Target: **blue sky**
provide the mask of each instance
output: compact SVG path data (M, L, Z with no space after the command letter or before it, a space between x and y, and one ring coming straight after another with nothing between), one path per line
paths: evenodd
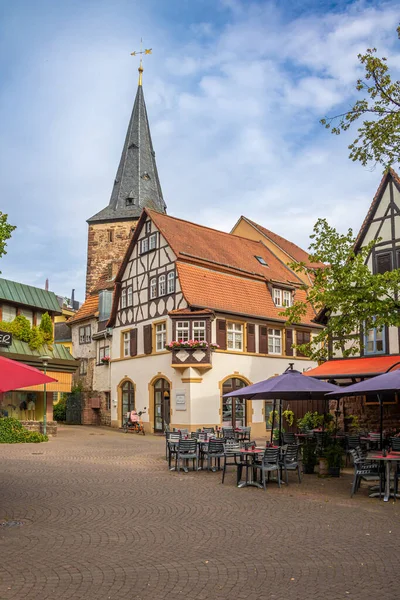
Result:
M277 2L242 0L70 0L58 3L51 0L0 2L0 142L2 159L0 163L1 210L9 214L9 220L18 227L0 264L3 277L42 287L48 277L52 291L68 296L73 286L82 301L86 266L87 219L108 203L137 86L137 62L129 53L140 45L140 36L153 53L145 62L144 89L161 183L170 214L229 231L242 213L306 248L314 222L322 215L338 228L359 228L380 180L382 169L369 170L348 160L347 145L354 136L331 136L319 125L320 118L349 108L356 97L354 87L360 73L356 54L374 45L400 71L400 44L395 33L398 20L397 2L328 2L312 0Z

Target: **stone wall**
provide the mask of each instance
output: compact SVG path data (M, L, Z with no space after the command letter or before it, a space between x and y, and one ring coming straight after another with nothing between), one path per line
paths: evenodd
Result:
M358 417L360 428L367 431L379 431L380 423L380 408L378 403L374 404L366 404L364 396L342 398L339 403L340 416L339 419L339 426L345 430L347 429L345 416L354 415ZM384 404L383 415L383 426L384 430L391 430L398 429L400 432L400 405L398 402L393 404ZM330 402L330 411L334 414L337 404L336 400Z
M105 392L90 391L90 392L83 392L84 404L82 411L82 425L94 425L98 426L102 425L107 426L111 426L111 411L106 408L107 401ZM93 404L92 399L100 399L100 408L92 408Z
M114 261L121 262L125 253L133 230L136 225L137 219L130 221L114 222L108 223L90 224L88 234L88 250L87 265L86 288L86 296L95 286L99 279L103 274L108 265ZM110 233L111 231L112 241L110 241Z
M35 421L20 421L24 428L30 431L35 431L43 434L43 422ZM47 421L47 425L46 429L47 431L47 435L52 436L57 436L57 421Z

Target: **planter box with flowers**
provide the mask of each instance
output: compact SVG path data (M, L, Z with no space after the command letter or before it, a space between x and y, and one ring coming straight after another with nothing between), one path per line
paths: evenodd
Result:
M110 356L104 356L103 358L102 356L101 363L107 365L110 363Z
M212 367L212 351L219 348L218 344L209 343L205 341L190 340L188 341L173 341L166 345L166 349L172 352L172 366L178 368L183 368L194 367L200 369L208 369Z

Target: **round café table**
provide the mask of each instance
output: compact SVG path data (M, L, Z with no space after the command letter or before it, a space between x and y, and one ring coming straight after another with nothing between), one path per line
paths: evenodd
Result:
M367 459L375 461L381 461L385 462L385 487L384 500L385 502L389 501L390 497L396 498L400 496L399 494L395 495L395 494L391 492L390 484L390 480L391 466L394 462L397 467L397 463L400 462L400 453L396 452L391 452L386 454L386 457L382 454L378 454L372 453L368 454ZM375 493L370 495L370 497L376 497L380 495Z

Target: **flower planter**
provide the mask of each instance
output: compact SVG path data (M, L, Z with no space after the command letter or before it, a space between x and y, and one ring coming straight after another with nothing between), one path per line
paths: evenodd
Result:
M319 461L319 476L324 477L328 476L330 474L329 471L327 460L324 458L320 458Z

